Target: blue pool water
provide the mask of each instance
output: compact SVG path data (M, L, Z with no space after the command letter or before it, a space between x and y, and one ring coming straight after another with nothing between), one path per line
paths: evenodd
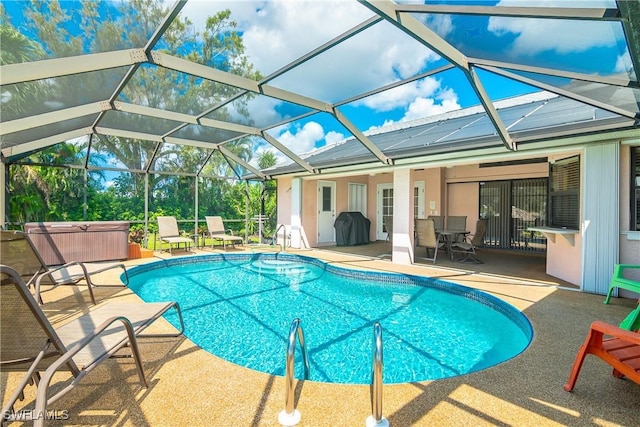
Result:
M371 380L373 324L378 321L382 327L384 359L384 384L440 379L474 372L505 361L521 353L532 339L532 330L528 319L512 306L485 293L444 281L400 274L367 272L345 269L310 258L285 254L215 254L171 259L129 269L130 288L146 301L178 301L182 309L188 338L207 351L239 365L267 373L281 376L285 374L285 356L289 329L294 318L299 318L305 336L310 365L310 380L339 383L369 384ZM295 377L301 378L304 372L299 346L296 351ZM176 316L167 318L176 326Z

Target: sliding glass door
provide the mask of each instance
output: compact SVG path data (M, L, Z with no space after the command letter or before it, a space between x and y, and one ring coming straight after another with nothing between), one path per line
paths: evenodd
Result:
M539 233L528 231L529 227L546 225L547 212L547 178L542 178L505 181L489 181L480 183L480 216L489 220L487 225L486 242L487 247L533 251L546 251L546 239Z

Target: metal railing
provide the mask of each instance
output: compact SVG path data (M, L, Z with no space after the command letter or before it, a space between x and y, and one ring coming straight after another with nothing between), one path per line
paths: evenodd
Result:
M281 245L281 251L284 252L286 251L286 240L287 236L286 232L286 228L285 224L280 224L277 228L275 232L274 231L273 240L274 246L276 245L280 245L277 239L279 230L283 228L284 228L283 239L283 241Z
M286 383L285 402L285 409L279 413L279 420L280 424L288 426L296 425L300 419L300 413L295 408L295 396L294 381L296 338L297 337L301 348L304 366L304 380L308 379L309 375L309 365L303 330L302 329L299 318L295 318L291 325L288 338L288 343L286 355L286 375L285 379Z
M374 323L373 357L372 370L371 395L371 401L372 415L366 421L366 426L389 426L388 420L382 416L383 398L383 355L382 332L382 328L379 322Z

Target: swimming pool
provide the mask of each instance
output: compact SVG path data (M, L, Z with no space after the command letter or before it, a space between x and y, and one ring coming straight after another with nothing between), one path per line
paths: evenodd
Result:
M431 380L466 374L495 365L518 355L530 344L533 332L528 319L514 307L488 294L449 282L417 276L346 269L308 257L286 254L212 254L159 261L129 269L129 287L145 301L177 300L182 308L186 329L185 335L203 349L239 365L274 375L285 375L285 356L289 329L294 318L299 318L304 332L310 367L310 380L325 382L363 384L370 384L373 341L373 324L379 321L383 330L385 384ZM301 378L304 371L299 347L296 351L295 376ZM169 321L177 326L177 318L167 316Z

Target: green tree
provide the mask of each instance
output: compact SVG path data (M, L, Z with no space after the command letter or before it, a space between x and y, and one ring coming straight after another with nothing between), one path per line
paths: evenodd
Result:
M277 161L275 154L271 151L270 150L266 150L259 155L258 161L258 165L259 169L263 170L272 167L276 165Z
M69 4L55 0L25 2L25 28L15 29L6 24L10 19L2 19L2 34L1 57L6 63L39 59L46 57L59 58L91 52L103 52L144 46L169 11L169 6L161 0L134 0L118 3L118 11L113 9L115 3L103 0ZM91 153L103 153L106 159L124 166L130 172L119 174L112 188L102 189L99 180L90 180L90 191L96 203L91 205L90 218L109 216L100 209L110 206L118 210L123 217L140 217L143 213L145 172L149 171L150 205L156 212L161 210L183 217L193 217L194 177L184 175L184 171L215 177L237 177L233 167L221 156L212 156L212 160L203 164L209 152L194 147L166 144L109 136L93 138ZM179 17L173 20L155 48L166 53L257 80L263 77L246 58L243 41L229 10L224 10L208 18L201 34L187 18ZM142 64L118 96L119 101L190 114L198 114L237 93L236 88L198 78L151 64ZM50 79L33 83L43 87L38 96L49 101L41 112L81 105L93 101L108 99L127 71L128 67L112 69ZM174 129L176 124L168 121L108 110L100 124L106 127L114 121L128 129L142 132L157 133L157 129ZM227 198L217 197L234 184L219 178L207 180L200 188L202 200L215 200L211 208L231 214L235 211ZM39 194L46 206L52 204L51 194L59 189L39 187L47 173L39 168L32 168L24 172L15 172L35 185L24 197L23 203ZM231 139L228 131L191 125L180 130L176 136L219 143ZM251 161L252 149L250 141L242 139L224 146L246 161ZM36 91L22 91L30 97L18 103L19 96L14 95L16 110L24 111L24 106L46 104L34 101ZM246 96L234 102L234 110L247 116L246 104L252 97ZM29 41L20 31L34 33L40 45ZM217 119L229 119L226 109L211 115ZM66 200L61 200L54 209L67 209ZM69 177L62 177L62 186L69 185ZM77 210L67 216L76 216Z

